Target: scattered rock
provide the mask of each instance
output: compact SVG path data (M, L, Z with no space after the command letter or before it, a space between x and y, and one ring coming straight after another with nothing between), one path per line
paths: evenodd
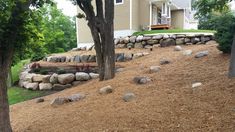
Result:
M54 73L50 78L50 83L54 84L58 83L58 74Z
M136 53L133 55L133 59L139 58L143 56L143 53Z
M160 64L163 65L171 63L171 61L169 59L163 58L160 60Z
M67 98L56 98L51 102L51 106L55 107L53 106L63 105L64 103L68 103L69 101L69 99Z
M125 95L124 93L123 99L125 102L129 102L135 99L135 94L133 93L126 93Z
M192 55L192 50L185 50L183 53L183 55L188 56Z
M175 46L174 51L181 51L182 49L182 47L180 46Z
M150 73L155 73L160 71L160 66L151 66L150 69Z
M66 74L64 74L58 75L58 82L61 84L68 84L74 81L75 77L75 75L70 73Z
M96 79L99 78L99 74L95 73L89 73L89 75L92 79Z
M125 54L124 55L124 59L128 61L131 60L132 60L132 55L134 54L127 53Z
M104 94L109 94L113 92L113 88L111 86L107 86L102 88L99 90L99 93L103 95Z
M51 90L52 88L52 84L50 83L40 83L39 85L39 89L42 90Z
M208 55L209 53L209 51L200 51L202 52L197 52L195 56L195 58L200 58Z
M148 77L134 77L133 81L137 84L145 84L152 81L152 79Z
M37 100L36 98L36 103L41 103L45 101L43 98L38 98Z
M77 93L79 94L75 94L67 97L70 102L73 102L81 100L85 98L86 96L83 94Z
M72 87L72 85L70 84L63 85L61 84L54 84L52 88L52 90L59 91Z
M203 84L200 82L196 82L198 83L193 83L192 86L192 88L196 88L201 86Z
M79 81L86 81L90 79L90 77L88 73L82 72L77 72L75 76L76 76L76 80Z

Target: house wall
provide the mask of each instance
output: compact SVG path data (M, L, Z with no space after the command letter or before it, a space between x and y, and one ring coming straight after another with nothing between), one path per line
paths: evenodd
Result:
M139 8L140 6L139 11L139 25L141 28L145 27L143 28L148 28L148 27L150 23L150 7L149 0L139 0Z
M171 21L171 26L175 29L184 29L184 10L174 10L172 11L171 12L171 18L172 16Z
M114 20L114 30L126 30L130 29L130 0L124 0L124 4L116 5L115 4L114 13L115 11Z
M139 15L140 11L139 8L140 10L140 6L139 1L142 1L140 0L132 0L132 20L131 24L132 22L131 26L132 25L131 29L134 30L139 31L140 29Z

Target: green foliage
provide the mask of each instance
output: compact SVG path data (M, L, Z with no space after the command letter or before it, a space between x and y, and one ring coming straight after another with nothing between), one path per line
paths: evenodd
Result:
M15 65L11 67L12 75L12 82L14 83L19 80L19 75L25 64L29 63L30 60L29 59L27 60L23 60L19 62Z
M57 74L65 74L67 72L63 69L59 69L57 72Z
M46 69L41 69L39 73L39 74L46 75L50 72Z

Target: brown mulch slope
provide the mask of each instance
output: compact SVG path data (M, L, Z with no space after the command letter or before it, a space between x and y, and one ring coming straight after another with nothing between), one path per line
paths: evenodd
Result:
M205 50L209 50L210 54L207 57L196 59L192 56L183 56L181 52L174 52L173 47L161 48L156 48L150 55L125 63L125 71L117 74L115 79L107 81L101 82L94 80L82 85L51 95L45 97L45 102L37 105L34 100L21 103L11 106L11 116L13 129L17 132L61 132L98 131L131 131L136 132L141 131L174 131L172 132L183 131L187 132L195 131L209 131L230 132L235 131L235 79L227 79L227 72L229 60L229 56L223 55L216 49L216 45L195 45L193 46L185 46L184 49L192 49L194 54L198 51ZM51 107L50 103L52 99L78 93L80 92L87 94L86 99L78 102L65 104L56 108ZM166 57L172 60L172 64L161 66L160 73L148 74L148 68L153 65L159 65L159 61L161 57ZM145 75L153 78L153 82L145 85L137 85L132 82L132 78L139 75ZM99 95L97 91L102 87L110 84L115 89L114 93L107 95ZM127 103L122 100L122 95L130 91L136 93L136 100ZM197 81L202 82L203 86L194 90L191 87L192 83Z

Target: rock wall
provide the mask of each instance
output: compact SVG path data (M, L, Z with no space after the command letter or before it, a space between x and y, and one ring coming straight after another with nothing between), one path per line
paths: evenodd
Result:
M114 41L116 49L117 48L150 48L155 45L159 45L162 47L164 47L174 45L183 45L202 44L207 44L205 43L211 40L214 40L214 35L196 34L172 34L168 35L166 34L162 35L161 34L157 35L148 35L130 36L120 38L116 38Z

